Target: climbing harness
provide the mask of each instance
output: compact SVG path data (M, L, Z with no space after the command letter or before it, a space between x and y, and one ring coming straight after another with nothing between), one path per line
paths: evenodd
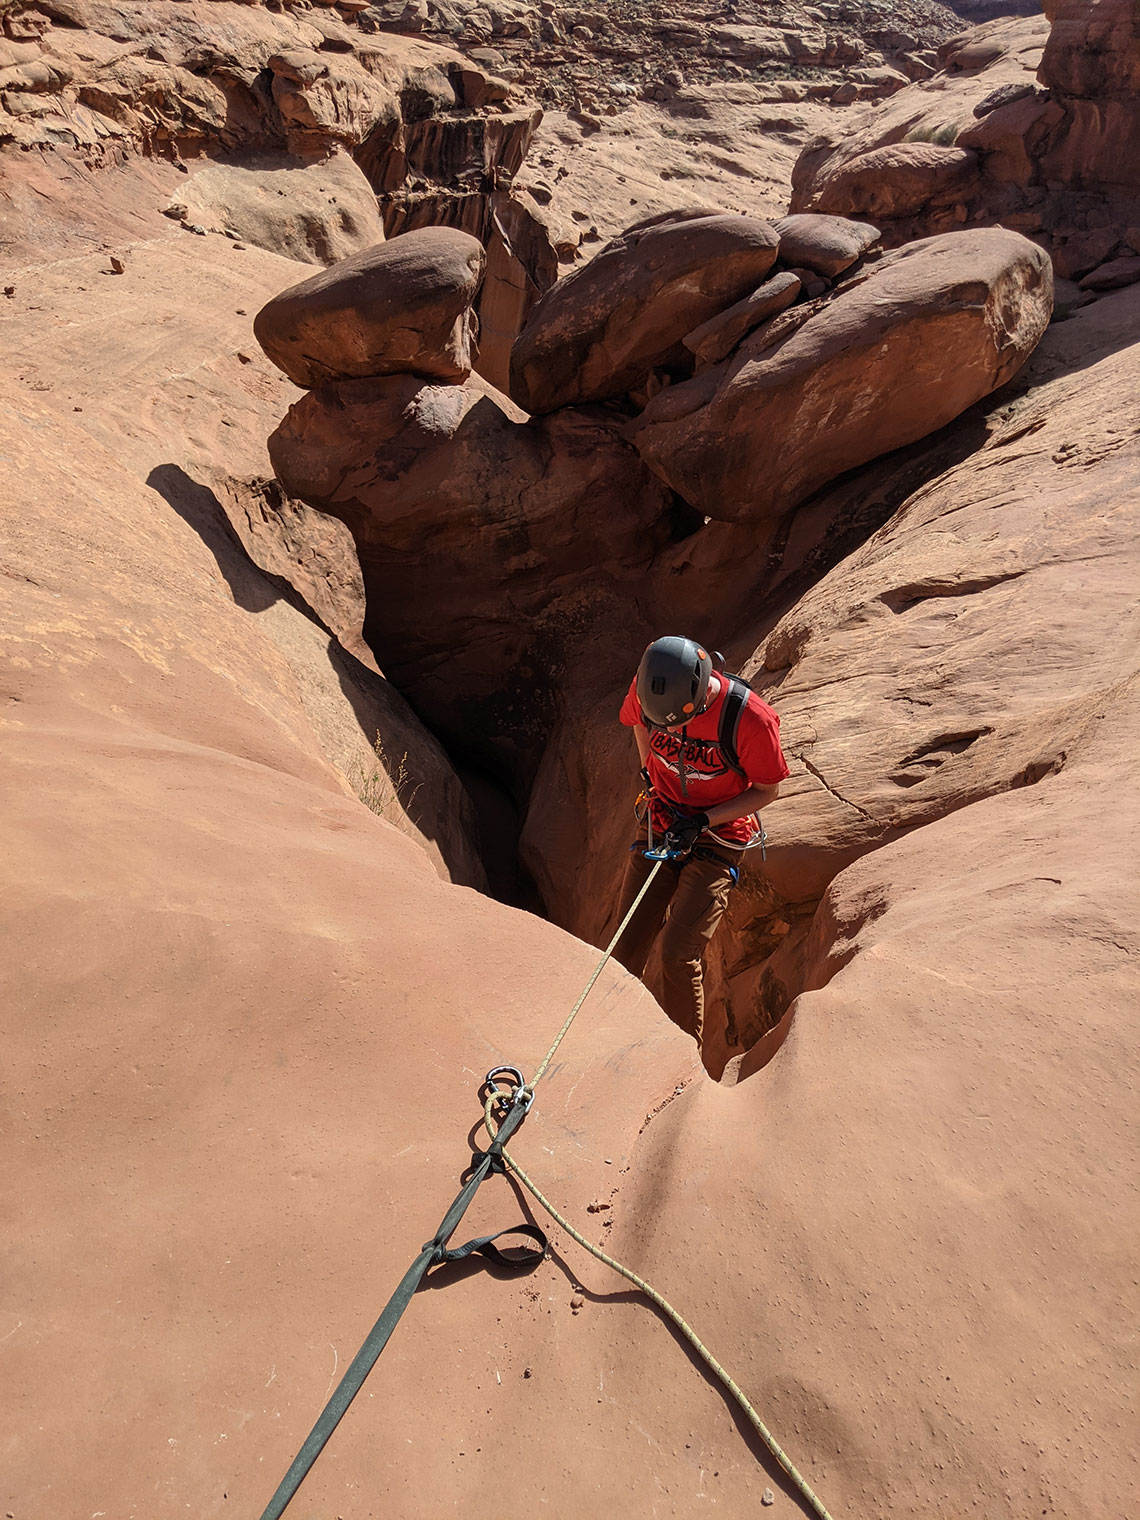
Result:
M647 831L647 847L643 853L648 860L666 862L682 858L686 852L666 849L664 845L655 847L653 843L651 789L647 781L635 801L635 819L639 825L645 824ZM747 840L740 841L722 836L715 827L706 831L712 841L721 847L742 853L758 847L761 852L761 860L767 862L767 835L760 815L756 813L747 816L752 829ZM676 816L684 816L664 797L656 799L663 805L670 808Z
M521 1125L534 1102L536 1088L666 859L663 853L654 864L529 1083L519 1068L508 1065L494 1066L484 1080L484 1126L490 1140L486 1150L474 1150L470 1173L430 1241L426 1242L396 1289L335 1390L261 1516L261 1520L279 1520L372 1369L429 1268L439 1263L462 1259L477 1251L511 1270L527 1270L545 1259L548 1237L536 1226L523 1223L452 1249L447 1246L482 1182L491 1175L509 1170L572 1239L647 1295L673 1322L730 1393L817 1520L831 1520L831 1516L765 1426L746 1396L674 1307L645 1280L591 1243L559 1212L506 1150L506 1143ZM494 1243L505 1235L522 1235L537 1243L523 1258L506 1256Z

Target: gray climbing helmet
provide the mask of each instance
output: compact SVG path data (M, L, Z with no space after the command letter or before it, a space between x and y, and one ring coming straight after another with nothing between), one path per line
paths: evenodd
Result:
M636 691L643 715L649 725L659 727L684 724L704 708L713 662L708 652L693 640L679 636L662 636L647 647L638 668Z

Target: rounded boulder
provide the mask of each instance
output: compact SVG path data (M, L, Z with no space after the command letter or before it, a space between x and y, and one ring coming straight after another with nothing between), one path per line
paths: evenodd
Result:
M477 239L457 229L434 227L410 232L361 252L282 292L263 307L254 322L254 334L269 359L300 387L311 389L332 380L372 377L404 372L456 382L470 374L477 349L477 321L471 308L485 271L485 252Z
M532 413L619 397L641 386L656 366L692 365L683 337L755 290L776 259L779 239L769 222L739 214L676 214L627 230L582 268L558 281L535 306L511 353L511 398Z

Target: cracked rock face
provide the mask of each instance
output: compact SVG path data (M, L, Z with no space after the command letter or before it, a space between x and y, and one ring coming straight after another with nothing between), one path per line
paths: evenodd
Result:
M627 433L652 468L700 512L718 519L734 521L776 519L842 472L935 431L1015 374L1045 331L1052 309L1052 276L1044 251L1017 234L991 229L922 240L887 256L820 301L784 313L746 339L729 360L655 396Z

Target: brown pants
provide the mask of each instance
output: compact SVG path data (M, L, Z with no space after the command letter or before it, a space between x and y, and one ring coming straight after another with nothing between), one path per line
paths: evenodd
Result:
M663 865L614 951L615 958L633 974L640 977L659 932L663 975L663 1007L670 1018L700 1043L704 1016L703 955L726 909L739 854L715 845L700 845L700 854ZM655 864L644 857L645 840L641 838L630 850L621 891L619 923L628 910Z

